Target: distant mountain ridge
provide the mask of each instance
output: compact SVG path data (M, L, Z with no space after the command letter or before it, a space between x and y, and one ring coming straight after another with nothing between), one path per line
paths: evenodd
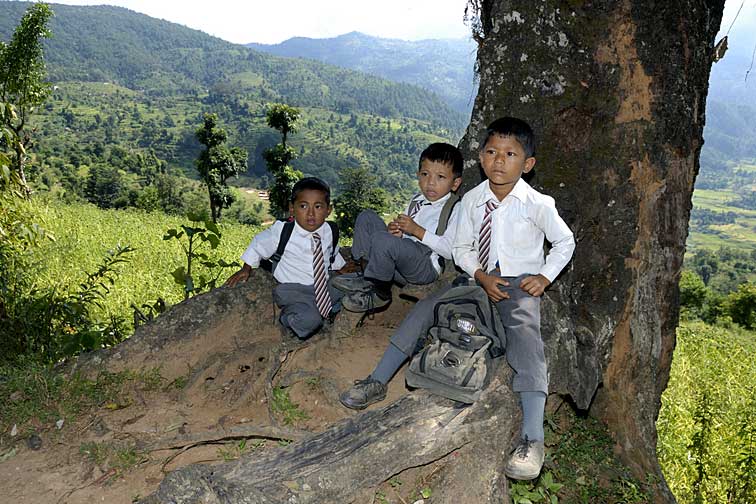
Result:
M49 24L54 36L45 42L48 73L51 81L106 81L159 95L191 91L201 92L226 80L230 75L245 74L256 77L256 84L269 101L283 101L296 106L317 106L385 116L396 115L430 121L457 130L464 128L464 116L448 107L444 101L418 87L380 78L366 79L364 75L343 68L312 61L299 61L269 55L213 37L197 30L154 18L119 7L105 6L73 6L53 4L54 16ZM16 24L30 4L26 2L0 1L0 39L8 40Z
M474 69L477 45L471 38L449 39L431 39L416 41L380 38L357 32L351 32L332 38L318 39L299 37L289 39L279 44L271 45L252 43L245 45L253 49L280 56L306 58L360 71L395 81L413 84L429 90L444 98L456 110L469 115L476 93Z
M316 61L274 56L216 38L205 33L116 6L73 6L52 4L54 15L49 24L53 37L44 41L48 79L57 89L32 120L37 142L38 180L50 188L63 182L77 190L93 168L119 168L133 183L132 200L151 182L129 158L157 156L171 172L196 177L194 162L200 150L195 134L205 112L216 113L228 134L230 143L246 148L250 154L247 184L265 185L269 179L262 153L275 144L279 135L265 124L267 104L280 101L299 108L302 114L298 130L289 140L298 155L291 165L307 174L321 177L338 189L343 168L366 167L392 196L400 199L413 190L418 155L430 142L457 142L467 122L463 114L449 107L444 100L423 88ZM0 40L8 41L31 2L0 1Z
M435 92L456 109L469 113L475 94L474 69L476 44L470 39L421 40L416 42L373 37L355 31L332 38L318 39L295 37L276 45L250 44L246 46L275 55L311 59L358 70L400 82L409 82ZM702 163L707 170L730 159L746 159L756 157L756 92L756 69L752 69L747 81L746 73L751 66L752 53L756 36L737 24L730 36L730 48L724 58L712 67L709 91L705 134L706 142L702 155ZM702 173L701 182L708 178L708 173Z

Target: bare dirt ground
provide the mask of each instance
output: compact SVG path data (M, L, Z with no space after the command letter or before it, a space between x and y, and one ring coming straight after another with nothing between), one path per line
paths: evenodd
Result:
M39 425L42 447L33 451L21 438L13 441L13 454L0 463L0 503L26 504L107 502L113 504L132 503L156 490L166 473L192 463L214 464L240 457L253 457L261 450L274 450L291 440L322 431L328 425L355 414L338 403L338 393L370 373L385 348L393 328L413 305L411 301L396 298L390 309L366 321L362 327L353 328L358 318L353 314L342 315L333 327L302 345L290 340L283 349L274 347L283 340L278 328L270 323L260 325L243 345L207 357L208 348L224 348L224 334L209 335L207 342L143 359L141 372L152 369L153 383L129 382L118 402L100 405L58 429L53 425ZM380 407L407 393L401 373L391 382L387 401L372 407ZM411 487L396 479L380 495L408 495ZM418 481L423 475L404 475L404 481Z

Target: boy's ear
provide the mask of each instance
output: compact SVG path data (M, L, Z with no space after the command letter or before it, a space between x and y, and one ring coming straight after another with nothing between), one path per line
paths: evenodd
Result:
M333 209L333 205L329 203L328 206L328 212L326 216L326 217L330 215L332 213Z
M462 177L455 177L451 189L452 192L457 191L457 190L460 186L462 182Z
M292 216L294 215L294 207L293 203L290 202L289 205L289 215Z
M536 163L536 158L534 157L530 157L525 160L525 165L523 171L523 173L528 173L532 170Z

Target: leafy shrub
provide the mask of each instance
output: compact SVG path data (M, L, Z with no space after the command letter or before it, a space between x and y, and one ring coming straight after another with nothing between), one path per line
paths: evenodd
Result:
M341 232L349 238L353 235L355 222L358 215L363 209L373 209L379 214L388 210L389 200L387 192L378 187L376 177L369 172L365 167L358 168L343 168L339 196L334 200L335 212L335 219Z
M728 500L728 496L740 492L754 492L753 486L743 489L743 476L755 477L750 459L754 454L753 432L743 428L743 418L753 418L756 402L756 339L753 332L745 331L736 327L730 330L697 322L691 322L680 325L668 387L662 396L662 406L657 423L658 437L657 449L661 466L671 489L679 502L750 502L755 500L743 499Z
M225 269L238 267L237 262L227 262L223 260L210 257L207 251L216 249L220 243L221 233L217 225L209 220L204 220L204 227L181 225L181 231L174 228L167 231L163 238L165 240L175 239L179 241L186 257L186 267L182 265L171 272L175 282L182 287L185 299L192 295L215 288ZM203 221L202 217L190 214L186 217L193 223L199 223ZM197 271L199 266L204 267L198 275ZM186 236L186 244L181 239Z
M744 283L739 286L737 291L728 295L724 303L727 314L731 317L732 321L748 329L756 329L756 283Z
M119 342L127 336L124 319L115 315L104 321L95 318L92 313L93 307L99 307L117 278L116 265L127 262L126 255L134 251L131 247L118 247L114 250L109 251L96 271L86 275L86 279L75 287L56 285L44 288L33 286L26 267L28 263L23 255L6 256L4 262L10 266L4 269L3 277L0 281L7 292L13 294L2 297L3 315L0 319L0 332L4 333L3 348L3 361L13 361L24 355L45 362L55 362L59 359Z

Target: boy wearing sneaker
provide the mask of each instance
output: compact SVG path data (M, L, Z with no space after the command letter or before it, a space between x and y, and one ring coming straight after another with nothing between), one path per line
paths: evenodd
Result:
M360 213L355 223L352 256L357 261L363 263L367 262L362 275L347 275L334 278L332 284L347 293L342 301L344 308L354 312L364 312L384 307L391 302L391 290L393 282L419 284L429 284L436 280L443 269L444 261L450 261L458 211L456 204L458 197L454 193L461 183L463 160L461 153L456 147L446 143L433 143L421 153L417 175L420 192L411 198L406 211L387 225L373 210L366 210ZM444 228L439 228L439 219L449 216Z
M542 466L544 455L543 415L548 388L548 375L540 329L540 296L571 259L575 246L572 232L557 213L553 199L531 188L521 177L535 166L535 145L533 132L527 123L518 119L505 117L490 123L479 158L487 179L464 195L462 201L453 251L454 262L481 285L497 308L506 331L506 358L514 371L513 390L520 395L523 420L520 438L504 469L509 478L525 480L537 478ZM373 373L340 396L341 403L350 408L360 409L385 398L387 382L410 356L433 322L433 308L438 297L450 287L446 286L418 303L408 315L391 338L391 343ZM553 246L544 258L543 241L548 240Z
M256 235L242 256L244 266L226 281L226 285L233 286L248 279L253 268L260 266L261 261L275 255L286 225L294 225L283 252L273 268L273 275L277 283L273 295L275 303L281 308L280 323L284 329L302 339L310 337L329 319L338 311L341 292L328 286L328 277L346 264L338 251L331 225L325 221L331 210L329 185L315 177L307 177L296 182L292 189L291 202L289 208L294 222L277 221L270 227Z

